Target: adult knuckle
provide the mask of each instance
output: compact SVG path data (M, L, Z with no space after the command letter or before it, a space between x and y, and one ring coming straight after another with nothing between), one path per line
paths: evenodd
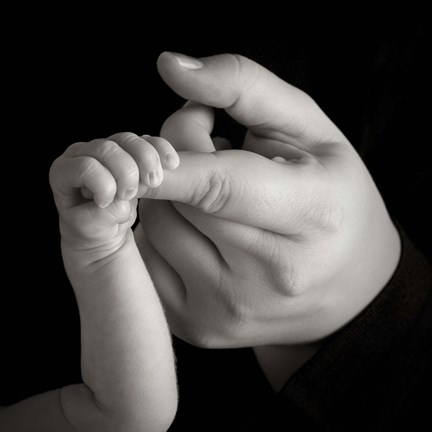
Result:
M228 54L232 59L235 66L236 77L242 79L250 75L250 71L256 72L258 65L254 62L248 58L242 55L236 53ZM251 75L254 76L254 74Z
M201 183L198 187L193 190L191 198L191 205L198 208L208 214L214 214L220 212L228 203L232 194L233 183L230 174L225 170L217 170L210 173Z
M239 78L244 67L244 64L246 60L246 58L242 55L235 53L231 53L227 56L230 57L233 63L234 64L236 77Z
M315 219L320 227L327 232L334 233L338 231L342 225L342 209L338 206L332 206L326 205L316 209L315 214Z
M238 54L228 54L231 58L233 62L235 71L235 77L237 81L241 84L239 88L240 90L235 94L233 99L228 109L232 109L241 102L242 96L248 92L259 80L261 73L261 67L257 63L242 55Z
M274 269L272 273L272 287L278 292L283 294L284 296L295 297L304 293L305 289L305 285L302 280L301 276L296 268L288 263L279 263Z
M266 235L265 240L266 242L262 249L266 251L266 257L262 264L262 268L271 289L279 295L291 297L296 296L304 292L305 283L301 274L299 265L296 259L291 253L287 253L287 249L293 248L293 239L286 240L279 237ZM287 247L287 241L291 243Z

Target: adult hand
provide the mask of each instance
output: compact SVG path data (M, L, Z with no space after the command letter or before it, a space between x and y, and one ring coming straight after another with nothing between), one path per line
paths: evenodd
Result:
M380 291L394 272L400 253L399 238L381 197L363 162L341 132L307 94L283 81L266 69L242 56L226 54L199 59L164 52L158 60L159 72L166 83L183 98L193 101L172 115L164 124L161 133L180 153L180 166L176 171L167 172L162 185L147 192L145 196L160 200L141 200L140 209L141 228L136 230L136 239L164 304L173 333L191 343L206 347L237 347L273 344L296 344L317 341L334 332L358 314ZM211 107L221 108L248 129L242 150L215 151L216 140L212 140L213 114Z

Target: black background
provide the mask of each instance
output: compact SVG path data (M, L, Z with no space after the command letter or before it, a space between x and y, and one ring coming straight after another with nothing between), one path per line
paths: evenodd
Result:
M74 296L63 270L59 246L58 219L48 182L49 165L74 141L84 141L122 131L157 134L164 119L182 104L183 100L171 92L157 75L156 60L161 51L167 50L202 56L223 52L236 52L247 55L309 92L366 158L392 213L407 226L407 230L424 251L431 256L428 202L430 198L429 140L424 133L428 119L425 110L419 106L426 97L426 37L424 27L415 19L405 24L380 22L357 25L308 27L290 25L278 34L266 35L252 30L239 39L230 35L230 26L209 27L206 33L183 34L180 26L167 35L161 28L151 29L146 18L138 29L137 22L120 28L112 22L82 20L66 26L64 20L56 19L54 24L36 23L31 31L17 26L7 39L3 70L7 75L3 88L4 130L2 147L3 183L3 280L1 292L1 317L2 339L0 379L0 404L12 403L24 397L80 380L79 357L79 319ZM389 131L376 119L385 119L388 114L400 129ZM401 97L413 104L395 113L391 108ZM412 63L402 63L414 46L419 46ZM365 133L365 123L372 124L372 132ZM382 88L390 81L393 92ZM382 65L376 60L382 52ZM383 113L374 111L378 105Z

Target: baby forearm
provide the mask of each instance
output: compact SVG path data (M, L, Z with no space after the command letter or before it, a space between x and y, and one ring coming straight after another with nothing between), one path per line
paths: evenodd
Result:
M98 405L110 415L128 416L140 423L140 416L149 425L173 417L176 410L177 398L175 371L170 335L159 299L130 232L127 236L124 244L113 254L106 258L90 264L86 258L66 249L63 250L65 265L75 292L80 311L82 342L82 373L85 384L90 388ZM74 407L77 403L76 394L69 392L69 401L65 401L66 410L70 409L73 417Z

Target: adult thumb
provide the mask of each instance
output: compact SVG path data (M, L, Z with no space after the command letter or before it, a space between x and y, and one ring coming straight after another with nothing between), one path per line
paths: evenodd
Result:
M307 150L313 145L321 143L334 141L336 135L340 138L341 133L313 100L306 93L282 80L267 69L246 57L235 54L223 54L197 59L177 53L165 52L158 57L157 65L159 73L168 86L183 98L216 108L222 108L237 121L260 135L296 144Z

